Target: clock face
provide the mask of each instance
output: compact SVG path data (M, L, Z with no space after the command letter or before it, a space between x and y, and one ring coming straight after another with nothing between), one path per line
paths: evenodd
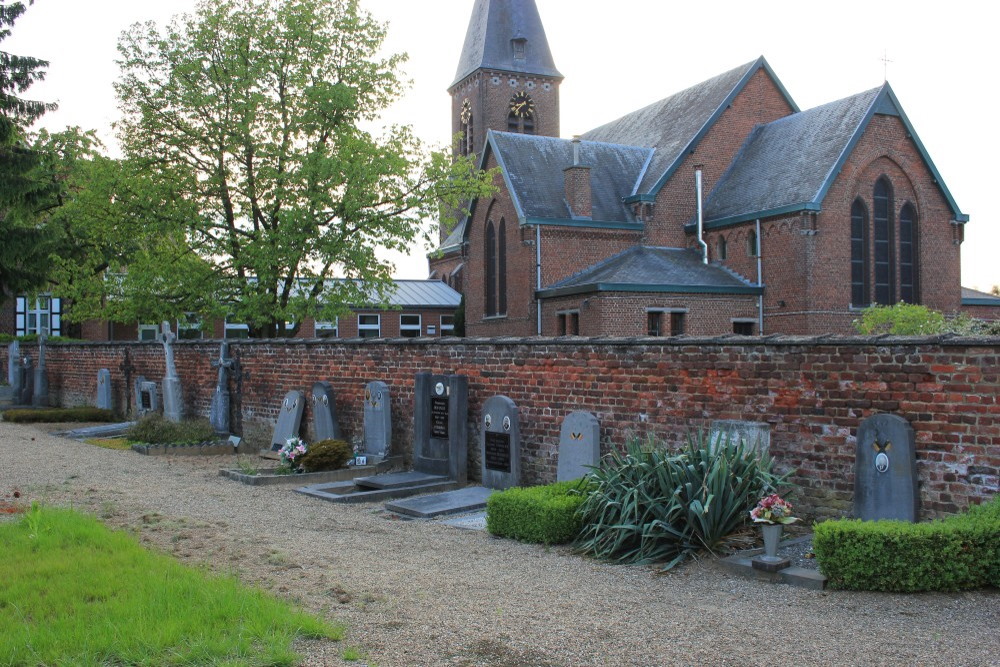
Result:
M534 103L530 96L524 92L519 92L511 98L510 105L510 112L520 118L525 118L533 116L535 107Z
M465 99L462 104L460 117L463 124L468 124L471 117L472 112L471 105L469 99Z

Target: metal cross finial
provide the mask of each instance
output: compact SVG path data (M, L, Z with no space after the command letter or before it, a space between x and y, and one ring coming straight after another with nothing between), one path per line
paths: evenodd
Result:
M884 75L884 82L887 82L887 68L888 64L894 62L893 60L887 58L887 51L888 50L884 49L882 58L880 59L883 63Z

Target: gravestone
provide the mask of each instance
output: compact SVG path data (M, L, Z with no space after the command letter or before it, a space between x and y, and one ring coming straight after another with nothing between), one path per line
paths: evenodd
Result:
M915 448L915 437L913 429L906 420L896 415L878 414L863 421L858 428L855 469L854 516L863 520L891 519L914 522L919 518L919 495Z
M304 408L304 398L301 391L293 390L286 393L279 410L278 418L271 442L271 451L278 451L285 445L288 439L298 437Z
M413 466L416 471L434 475L444 475L462 484L467 481L468 453L468 379L463 375L433 375L429 373L418 373L415 378L414 393L414 453Z
M180 381L176 372L172 343L176 340L176 336L171 332L169 323L165 321L162 324L162 341L165 351L166 375L162 383L163 393L164 416L167 420L177 423L182 420L183 412L183 406Z
M365 454L370 458L373 463L390 456L392 432L390 400L390 391L388 385L380 381L368 382L365 388L364 395L363 421Z
M100 369L97 375L97 397L96 408L106 410L113 410L111 378L109 369Z
M145 415L158 412L160 408L156 382L148 381L144 376L140 376L136 379L135 386L135 394L136 416L140 418Z
M7 362L8 362L7 379L8 384L15 388L19 381L19 373L20 351L18 341L14 341L9 344ZM15 389L15 396L18 390Z
M45 347L46 335L43 333L38 336L38 347L39 361L38 365L34 370L34 375L33 380L34 384L31 402L34 407L44 407L48 406L49 400L48 393L49 387L45 357Z
M220 344L219 358L211 362L212 367L218 369L217 384L212 399L209 420L216 433L228 435L230 431L230 396L228 388L228 374L234 363L228 353L228 343L224 341Z
M336 414L335 397L332 385L328 382L315 382L312 388L313 424L314 438L318 441L333 439L341 440L342 436Z
M770 446L770 425L766 423L735 420L714 420L711 424L709 441L710 447L714 447L719 442L726 442L727 436L730 443L735 444L740 440L744 442L747 448L760 454L768 454Z
M592 472L591 467L597 467L600 463L600 425L598 420L593 414L583 411L569 413L561 426L557 465L557 481L565 481L578 479Z
M520 486L521 474L520 454L521 450L518 410L516 405L510 398L501 395L489 398L483 405L480 438L482 465L482 486L493 489L506 489L511 487Z
M34 370L32 361L30 357L26 356L22 358L19 369L19 393L15 395L15 400L18 405L31 406L34 393L33 387L34 381Z

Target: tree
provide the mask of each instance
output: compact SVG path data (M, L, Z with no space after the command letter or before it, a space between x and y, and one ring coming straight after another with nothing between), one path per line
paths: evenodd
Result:
M998 296L1000 296L1000 285L993 285L991 289L991 294Z
M144 207L143 225L171 240L151 251L144 272L131 263L119 280L120 292L166 306L205 298L206 305L250 325L252 336L287 334L286 322L300 322L306 315L326 320L344 312L344 305L383 300L394 268L374 254L378 247L405 251L428 233L420 223L492 191L491 175L477 171L469 159L453 160L450 151L427 152L408 127L391 127L380 137L365 129L403 92L398 69L406 56L378 57L386 29L359 9L357 0L229 0L199 3L195 16L176 17L163 35L151 24L135 24L119 43L121 77L116 87L124 117L119 130L129 172L142 181L131 188L130 205ZM190 280L176 270L177 263L203 268ZM356 281L331 281L334 271Z
M35 81L43 80L48 62L30 57L16 55L0 50L0 238L4 239L0 247L0 303L12 294L35 289L44 285L47 276L45 259L49 252L47 230L38 222L39 208L50 193L45 183L39 183L30 176L38 166L42 156L25 145L27 128L55 105L20 98ZM24 3L0 1L0 42L10 36L13 24L26 10Z

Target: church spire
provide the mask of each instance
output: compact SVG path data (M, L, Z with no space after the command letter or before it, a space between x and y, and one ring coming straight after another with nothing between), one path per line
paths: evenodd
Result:
M542 23L534 0L476 0L453 87L478 69L536 75L555 78L559 80L563 78L555 66Z

